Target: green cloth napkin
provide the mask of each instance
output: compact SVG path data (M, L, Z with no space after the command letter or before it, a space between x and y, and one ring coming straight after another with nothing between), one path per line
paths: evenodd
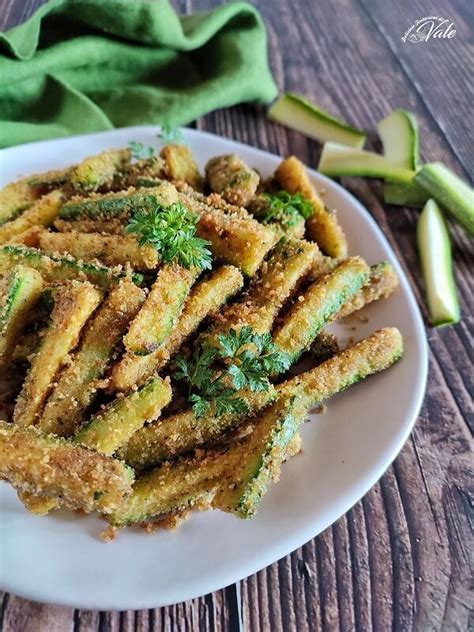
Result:
M0 147L48 138L146 123L183 125L214 109L246 101L268 102L276 96L277 89L268 66L266 31L259 13L252 5L242 2L225 4L214 10L179 17L167 0L52 0L37 11L27 22L0 35Z

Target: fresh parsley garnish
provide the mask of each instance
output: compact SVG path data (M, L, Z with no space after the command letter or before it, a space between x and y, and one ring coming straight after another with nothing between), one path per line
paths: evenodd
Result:
M245 326L239 331L231 329L229 333L219 335L219 347L204 345L196 349L189 360L180 355L177 359L177 371L174 376L177 380L185 380L188 384L188 399L198 418L209 414L214 403L216 417L230 412L247 413L248 409L246 402L236 393L242 389L247 388L254 392L267 391L270 387L269 375L287 370L290 365L290 357L276 348L270 334L258 334L250 326ZM225 362L225 368L218 368L218 360Z
M132 158L138 160L145 159L149 159L155 156L155 149L151 146L145 146L143 143L135 141L130 141L128 144L130 149L132 153Z
M268 202L268 209L263 219L263 223L268 223L276 221L283 221L287 226L291 226L298 222L301 218L308 219L313 213L311 202L300 193L292 194L283 190L275 194L266 194L266 198Z
M143 246L147 244L154 246L161 256L164 262L171 262L175 261L187 268L212 269L212 254L208 247L210 242L196 236L196 226L199 218L188 210L182 203L178 202L168 206L163 206L157 203L151 208L137 211L130 220L126 230L131 233L136 233L139 238L139 245Z
M157 136L162 142L166 144L171 143L179 143L184 144L184 139L181 130L167 123L161 124L161 131Z

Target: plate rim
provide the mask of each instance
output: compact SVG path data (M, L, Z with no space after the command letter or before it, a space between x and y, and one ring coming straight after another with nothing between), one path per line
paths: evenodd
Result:
M217 579L207 578L200 592L193 589L181 590L179 598L173 601L156 599L133 600L133 605L122 603L91 600L81 603L67 599L50 599L37 592L27 590L23 591L13 582L3 581L1 585L2 590L29 599L72 608L100 610L137 610L164 607L199 597L223 588L244 579L281 559L321 533L338 520L357 504L380 479L396 458L409 438L420 412L425 397L428 373L429 348L423 318L409 280L394 250L381 228L363 204L349 191L333 180L311 168L307 167L312 178L326 186L333 187L348 203L356 206L359 212L379 237L390 257L400 279L400 283L415 316L414 329L418 334L414 342L418 348L421 369L417 377L416 394L404 419L410 420L402 434L389 450L390 455L377 470L376 474L365 474L358 486L357 493L346 491L340 496L337 508L328 519L323 520L324 525L315 532L311 521L308 526L298 528L284 539L261 551L259 557L249 560L241 560L240 571L220 572ZM20 150L36 149L47 144L66 143L86 137L92 138L113 136L135 131L155 133L160 132L160 125L140 125L97 132L37 141L0 149L0 156ZM237 149L252 150L264 158L283 159L279 155L214 133L188 128L180 128L184 136L197 139L210 138L230 143Z

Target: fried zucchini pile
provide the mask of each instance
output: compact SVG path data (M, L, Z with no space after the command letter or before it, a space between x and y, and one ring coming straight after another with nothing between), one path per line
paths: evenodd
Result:
M398 285L397 275L388 261L369 266L360 256L348 256L346 238L334 212L327 209L302 164L295 156L285 159L267 182L237 155L212 157L202 175L188 146L168 143L159 156L135 157L129 149L110 150L65 169L31 176L8 185L0 193L0 363L2 420L0 424L0 477L12 484L27 509L41 515L62 507L102 514L114 528L153 522L175 526L192 509L216 508L246 519L254 515L270 483L278 479L282 463L300 450L299 430L309 411L337 393L396 362L403 354L403 340L398 330L389 326L342 350L326 325L390 295ZM188 238L189 258L180 257L180 246ZM180 212L193 220L186 226L180 224ZM167 218L167 234L162 233L163 218Z

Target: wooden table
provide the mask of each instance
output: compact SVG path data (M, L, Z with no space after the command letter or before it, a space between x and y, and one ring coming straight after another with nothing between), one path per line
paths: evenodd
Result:
M472 360L473 302L473 243L458 227L452 226L456 275L463 308L463 321L455 327L427 330L431 350L428 392L417 425L399 457L361 502L314 540L261 572L223 590L175 606L140 612L92 612L39 604L10 595L3 596L2 632L119 632L171 630L236 630L243 626L248 631L408 631L468 630L468 586L469 514L473 505L469 495L470 451L473 380ZM420 122L423 159L443 161L466 179L472 162L472 100L469 96L469 25L473 19L468 0L306 0L261 0L254 2L261 10L269 30L270 61L280 88L291 89L313 97L323 107L370 131L375 149L374 123L394 109L401 106L415 112ZM263 111L247 105L214 112L198 121L196 126L283 155L294 153L311 165L317 165L320 146L300 135L268 122ZM416 210L382 206L380 183L354 179L343 182L372 212L403 264L425 317L426 312L415 242ZM457 32L455 38L405 45L400 38L416 19L435 13L454 21ZM0 0L0 28L9 28L29 17L42 0ZM211 0L182 0L175 5L184 13L221 4Z

